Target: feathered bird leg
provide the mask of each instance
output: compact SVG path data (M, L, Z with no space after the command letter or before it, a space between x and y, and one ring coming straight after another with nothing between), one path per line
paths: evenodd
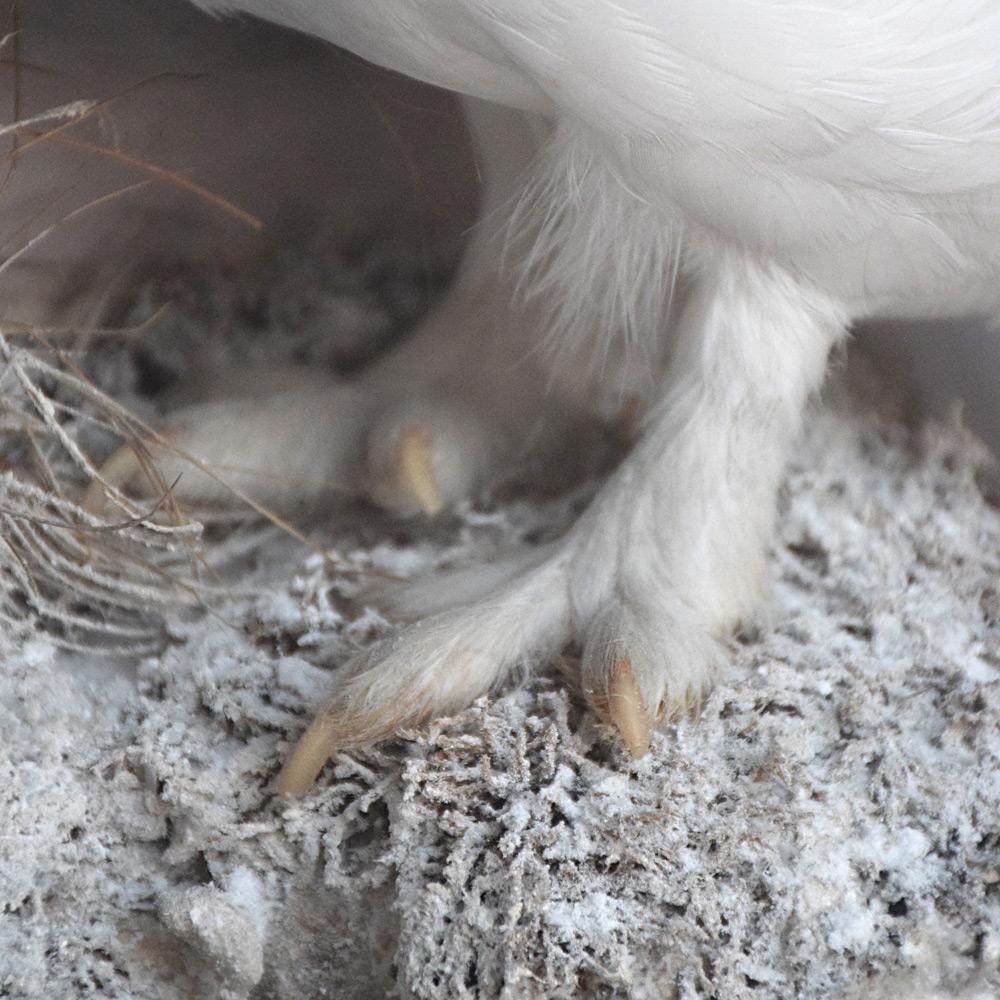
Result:
M569 609L565 554L558 546L537 553L532 564L521 559L515 578L494 588L487 599L430 616L367 650L341 670L335 692L294 748L275 785L279 795L298 795L308 791L324 764L334 753L378 741L436 715L460 709L491 688L506 672L556 652L568 631Z
M224 482L280 513L320 504L332 494L363 493L390 512L403 517L435 515L463 501L506 474L513 462L543 452L557 463L567 429L584 427L593 434L599 422L560 390L550 391L548 375L533 355L543 323L538 309L512 307L519 272L500 266L505 227L525 172L548 128L528 115L469 99L465 104L480 160L483 185L480 223L474 228L452 287L413 333L350 382L316 370L276 369L243 372L237 386L227 386L225 373L205 377L208 399L170 413L164 424L180 454L192 454L219 474L215 481L181 458L156 452L162 479L178 483L174 494L181 500L218 502L227 498ZM121 478L139 480L126 452L121 452ZM99 505L102 492L95 484L87 502Z
M583 643L582 687L597 713L616 728L628 752L637 757L647 752L654 723L663 714L683 711L701 698L723 656L719 638L757 599L777 491L788 447L797 432L809 393L821 383L830 347L845 331L844 316L827 298L781 271L720 247L700 274L680 322L674 360L659 403L647 420L641 441L599 492L592 505L566 537L538 554L539 562L508 575L493 566L478 585L465 571L463 587L469 603L412 625L347 666L332 699L293 754L278 785L284 794L307 790L324 761L334 752L387 736L396 729L466 704L514 667L553 653L574 638ZM427 588L448 587L447 579L427 581Z
M778 269L716 246L706 266L694 276L694 287L679 324L675 350L662 399L648 417L640 443L573 529L570 593L584 642L583 687L603 715L615 724L633 755L644 752L654 720L660 713L678 714L701 697L723 655L717 639L755 605L761 583L765 548L772 529L775 498L790 443L798 431L807 398L822 380L830 347L845 332L845 315L827 298Z

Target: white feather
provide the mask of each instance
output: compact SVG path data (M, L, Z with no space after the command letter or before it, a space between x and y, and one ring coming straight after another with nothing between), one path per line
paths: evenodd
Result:
M530 570L494 573L457 611L440 613L356 665L337 705L372 707L424 691L421 712L468 700L524 658L577 638L583 647L584 685L599 696L613 691L625 656L648 712L700 690L719 653L714 637L754 604L786 450L823 375L827 354L852 321L868 316L994 313L1000 302L1000 0L290 0L201 0L209 10L243 10L312 32L375 62L461 93L519 109L532 158L509 156L509 129L476 128L491 223L507 225L502 241L481 230L443 322L431 327L435 344L474 322L589 355L603 377L618 364L614 340L647 352L654 371L663 329L673 329L673 355L639 444L573 530ZM482 364L477 377L485 384L497 370ZM687 291L673 300L679 272Z

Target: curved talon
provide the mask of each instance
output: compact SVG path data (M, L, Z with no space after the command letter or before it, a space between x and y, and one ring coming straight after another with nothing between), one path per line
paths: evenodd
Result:
M101 465L98 476L93 479L88 486L81 505L86 512L95 517L99 517L103 514L107 498L105 483L119 489L125 486L143 470L143 465L132 445L126 444L118 449Z
M429 516L434 516L442 510L444 503L433 467L432 438L430 431L417 425L402 429L399 438L399 479L404 489L413 499L421 510Z
M278 795L284 797L297 797L305 794L310 790L323 767L338 748L336 729L333 719L327 711L316 718L296 744L291 754L285 762L275 782L275 788Z
M401 694L380 709L352 710L348 699L338 698L322 710L299 739L275 780L275 791L281 797L298 797L309 792L327 761L337 752L367 746L388 738L402 728L426 721L430 714L425 695L421 690L411 690L406 698Z
M607 712L611 721L618 730L627 749L634 758L641 758L649 750L652 720L636 684L630 661L624 657L616 659L612 665L607 697Z

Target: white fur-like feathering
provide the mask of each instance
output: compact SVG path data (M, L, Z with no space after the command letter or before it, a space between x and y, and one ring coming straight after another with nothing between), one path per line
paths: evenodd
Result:
M287 768L285 789L305 788L329 753L469 699L519 664L576 642L582 653L580 680L595 709L616 725L632 752L643 753L656 718L699 694L720 657L717 636L754 605L785 454L834 345L860 317L993 314L1000 303L1000 6L997 0L384 0L200 0L213 13L247 12L320 36L381 65L465 95L484 183L483 217L453 291L412 340L353 387L380 413L368 437L368 493L399 512L439 509L464 498L533 440L535 411L578 413L613 383L620 399L639 383L624 372L644 368L648 384L640 441L569 535L549 548L441 589L453 602L352 666ZM247 416L239 444L211 426L198 430L210 460L224 461L246 441ZM545 358L544 374L518 363ZM270 433L264 416L249 438Z

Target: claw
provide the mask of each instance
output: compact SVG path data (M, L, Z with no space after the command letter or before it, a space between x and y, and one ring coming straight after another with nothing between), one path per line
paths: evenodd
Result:
M608 686L607 711L611 721L618 730L630 754L635 758L643 757L649 749L652 726L652 720L636 684L630 661L622 656L614 661Z
M431 715L424 691L412 690L381 707L364 710L352 709L349 697L338 697L320 712L304 733L285 762L275 782L275 792L282 797L299 797L309 792L327 761L337 752L367 746L388 738L404 727L421 724Z
M88 486L81 505L86 512L96 517L100 517L104 511L107 495L104 484L107 483L119 489L125 486L144 469L133 445L124 445L113 453L100 467L99 477L93 479Z
M276 780L275 789L278 795L284 797L297 797L305 794L310 790L323 767L337 749L339 743L333 718L327 711L316 718L299 740L292 753L285 762Z
M423 427L411 426L402 430L399 439L399 474L402 485L423 512L431 517L438 514L444 505L433 467L432 442L431 433Z

